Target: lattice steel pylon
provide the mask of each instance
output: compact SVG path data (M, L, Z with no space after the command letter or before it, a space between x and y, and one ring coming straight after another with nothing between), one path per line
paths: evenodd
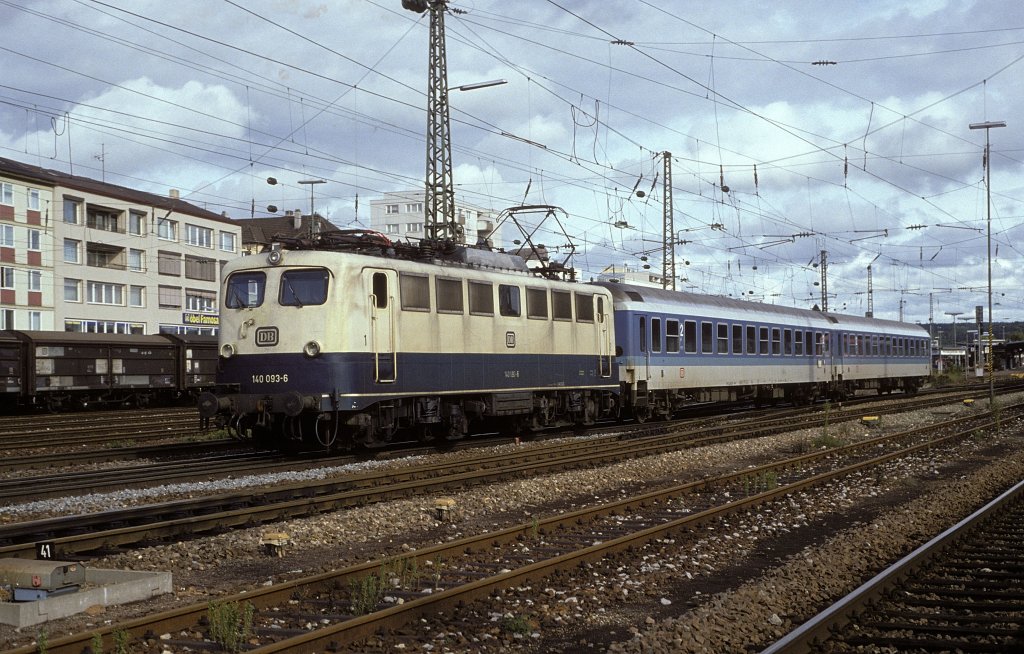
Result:
M449 106L444 18L447 7L447 0L402 0L403 8L419 13L430 10L430 26L428 70L425 199L424 227L426 240L462 241L462 229L456 220L450 132L450 110Z
M821 288L821 311L827 313L829 309L828 304L827 273L827 250L821 250L820 257L820 270L821 280L820 284Z
M671 153L666 151L662 153L663 159L663 226L664 242L662 284L664 289L676 290L675 253L676 238L674 229L672 187Z

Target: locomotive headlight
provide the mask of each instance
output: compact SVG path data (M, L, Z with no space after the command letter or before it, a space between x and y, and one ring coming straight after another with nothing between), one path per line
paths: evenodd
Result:
M267 258L268 263L275 266L280 264L283 260L283 253L279 250L273 250L268 253Z
M235 348L231 343L227 343L221 346L220 353L223 358L231 358L235 353Z
M303 353L310 358L314 358L320 355L321 351L321 345L317 341L313 340L306 343L303 348Z

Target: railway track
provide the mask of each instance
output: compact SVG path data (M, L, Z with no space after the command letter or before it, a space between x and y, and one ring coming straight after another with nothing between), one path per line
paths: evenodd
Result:
M0 556L32 557L36 541L51 541L60 556L76 556L117 547L127 547L162 539L190 537L225 529L299 517L391 499L444 491L532 474L550 473L601 465L687 448L761 436L852 419L863 414L859 409L823 410L785 410L773 417L698 426L682 430L672 423L631 426L619 434L537 446L513 455L485 451L456 463L446 462L396 469L392 468L227 493L213 494L96 513L13 523L0 526ZM38 487L52 495L66 494L75 480L59 481L59 476ZM909 401L916 409L948 403L948 398L917 398ZM25 483L16 481L9 489L12 498ZM247 472L259 472L260 459L254 459ZM142 471L142 476L160 473L160 466ZM280 462L268 458L268 466L281 470ZM91 488L95 477L86 476L86 487ZM888 410L908 410L903 403ZM137 481L139 487L156 482ZM342 456L337 462L352 461Z
M4 418L4 432L0 439L0 451L32 450L46 448L92 446L129 441L133 443L159 439L179 438L197 433L199 429L199 417L194 407L186 408L136 411L129 414L123 411L50 415L10 416Z
M1024 651L1024 515L1024 480L971 515L929 541L767 649L762 654L833 653L875 651L894 652L985 652L995 654Z
M921 452L954 444L995 424L989 416L976 415L826 451L817 451L710 479L694 481L581 510L382 559L311 577L260 588L225 599L222 604L251 605L254 612L251 637L260 643L255 652L340 650L380 633L391 632L390 643L415 642L422 636L418 619L459 606L463 616L472 601L511 587L528 583L659 540L675 538L722 517ZM114 632L140 640L155 639L154 634L172 634L159 644L175 651L200 648L210 639L209 604L203 603L105 628L95 632L112 642ZM78 652L95 636L91 633L50 641L48 652ZM626 444L635 449L648 439L636 439ZM389 600L372 590L386 587ZM383 490L389 494L403 491L397 486ZM1020 411L1015 406L1003 412ZM29 647L14 652L31 652Z

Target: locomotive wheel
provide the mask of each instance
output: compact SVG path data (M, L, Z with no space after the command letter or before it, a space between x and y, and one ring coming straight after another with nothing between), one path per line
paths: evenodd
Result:
M437 437L437 428L436 424L424 423L417 426L417 440L421 443L427 444L435 441Z
M635 421L638 423L645 423L650 417L650 412L649 408L645 406L646 407L635 407L633 412Z

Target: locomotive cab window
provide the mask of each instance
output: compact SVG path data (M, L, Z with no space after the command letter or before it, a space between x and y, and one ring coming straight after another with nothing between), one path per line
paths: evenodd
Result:
M262 305L266 288L266 275L262 272L238 272L231 275L228 279L225 294L225 306L234 309L257 307Z
M499 310L502 316L518 317L521 316L521 301L520 288L516 286L500 284L498 288Z
M462 280L458 279L439 278L436 279L436 295L437 311L440 313L455 313L462 314L464 310L463 289Z
M587 294L575 293L576 307L576 318L577 322L594 322L594 304L593 300L594 296Z
M389 295L388 280L386 273L377 272L372 275L372 294L374 301L374 306L378 309L382 309L387 308Z
M429 278L425 275L416 275L405 273L400 273L399 278L399 283L401 298L401 305L403 310L422 311L430 311L429 285Z
M312 269L308 270L288 270L282 273L279 294L279 303L283 306L296 306L300 307L325 304L327 297L330 273L327 269Z

